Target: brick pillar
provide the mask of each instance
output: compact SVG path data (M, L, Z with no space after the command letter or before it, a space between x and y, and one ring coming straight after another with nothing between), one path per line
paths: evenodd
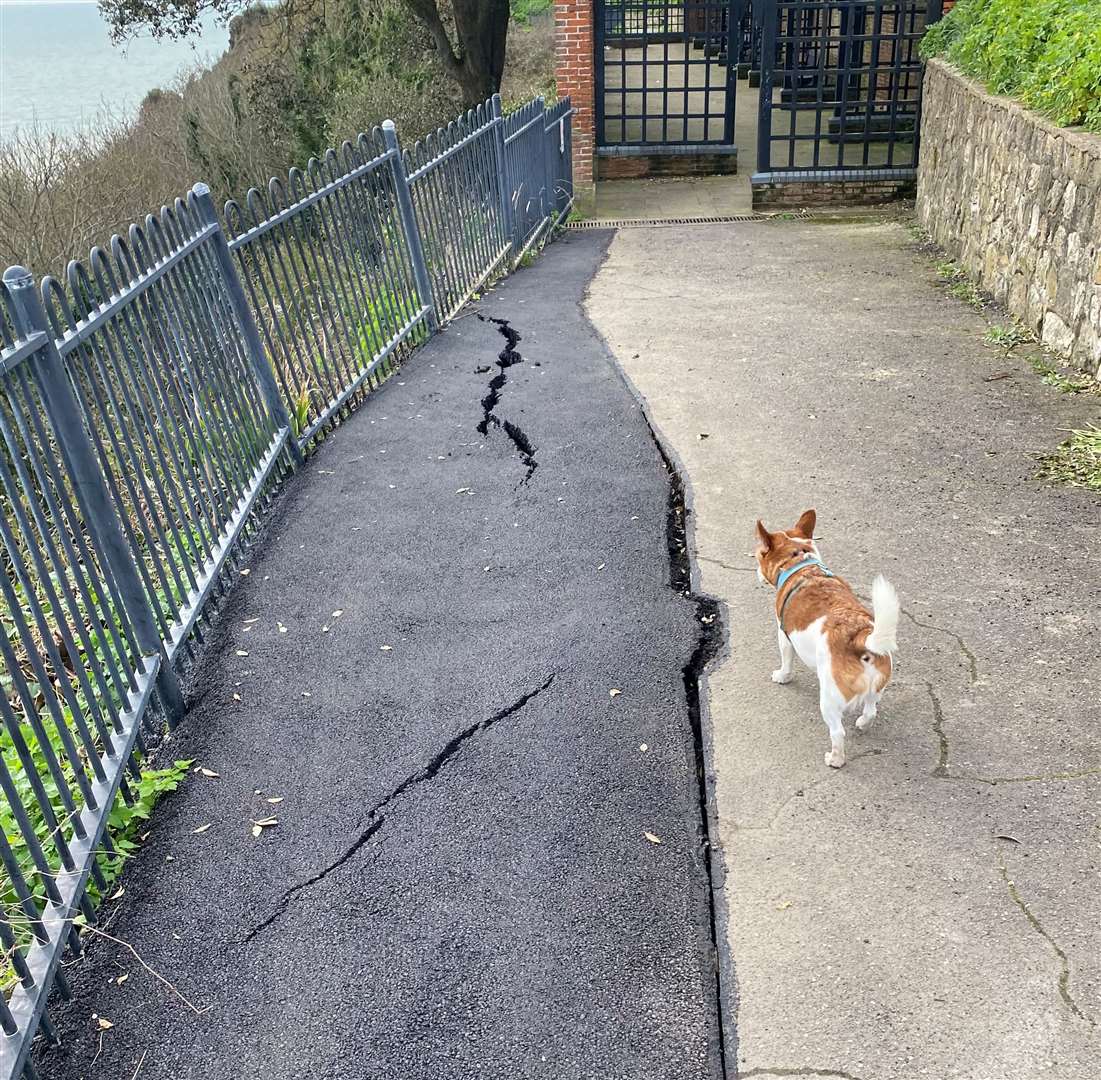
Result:
M554 0L556 35L556 85L559 96L570 96L576 112L572 120L573 174L576 196L582 207L592 201L594 188L595 102L594 89L594 0Z

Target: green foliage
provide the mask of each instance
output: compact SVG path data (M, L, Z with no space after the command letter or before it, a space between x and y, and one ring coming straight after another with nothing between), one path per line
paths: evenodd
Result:
M980 80L994 93L1011 95L1063 126L1080 126L1101 134L1101 0L961 0L952 11L928 31L922 43L922 55L944 57L963 72Z
M1084 428L1072 430L1068 439L1054 452L1042 461L1039 473L1039 478L1086 488L1101 493L1101 427L1090 424Z
M547 13L551 8L553 0L510 0L510 10L513 21L521 25L527 25L532 19Z
M1008 352L1019 345L1035 341L1034 337L1025 327L1015 323L1008 326L998 325L991 325L984 335L984 341L988 346L1003 349Z
M1034 370L1040 375L1043 383L1064 393L1075 394L1094 390L1097 384L1086 375L1066 375L1057 367L1041 352L1028 358Z
M986 301L975 284L961 267L953 261L948 260L936 263L936 271L941 280L946 283L948 293L955 298L977 309L982 309L985 305Z

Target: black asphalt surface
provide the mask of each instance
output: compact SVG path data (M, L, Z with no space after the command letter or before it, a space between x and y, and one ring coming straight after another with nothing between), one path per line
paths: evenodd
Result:
M121 946L100 938L69 971L76 999L54 1013L65 1044L38 1057L41 1073L51 1078L305 1078L694 1080L716 1075L713 960L693 745L682 674L700 635L695 606L671 588L666 528L669 478L637 403L579 308L583 292L602 259L608 235L569 234L480 302L426 346L331 438L291 483L219 620L219 635L197 676L197 701L169 748L219 776L195 773L157 808L149 839L123 879L124 896L107 907L107 926L177 991L173 993ZM252 821L277 818L254 839Z

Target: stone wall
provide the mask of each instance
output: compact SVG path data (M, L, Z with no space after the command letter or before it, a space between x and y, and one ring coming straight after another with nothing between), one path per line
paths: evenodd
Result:
M994 97L941 61L929 62L924 81L917 202L918 219L927 231L981 286L1038 335L1045 345L1101 379L1101 136L1055 126L1010 99Z

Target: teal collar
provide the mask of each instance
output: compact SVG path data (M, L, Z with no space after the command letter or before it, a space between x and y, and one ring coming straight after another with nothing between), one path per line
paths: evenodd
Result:
M812 566L818 566L827 577L835 576L832 573L818 558L812 556L783 571L779 576L776 582L776 589L778 593L790 578L797 573Z

